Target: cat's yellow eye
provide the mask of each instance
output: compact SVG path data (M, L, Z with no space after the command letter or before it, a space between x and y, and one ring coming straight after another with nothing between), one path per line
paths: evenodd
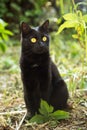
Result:
M43 40L44 42L47 41L47 37L45 36L43 36L42 38L42 42Z
M36 43L37 39L33 37L32 39L31 37L31 42L34 43Z

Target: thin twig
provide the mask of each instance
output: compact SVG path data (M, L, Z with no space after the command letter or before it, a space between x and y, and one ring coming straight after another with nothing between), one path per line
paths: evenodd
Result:
M27 112L26 111L23 117L18 126L15 130L19 130L26 116Z
M45 123L41 125L38 125L38 129L37 127L36 130L40 130L46 126L47 126L48 122Z
M21 111L17 111L5 112L0 113L0 117L2 115L12 115L13 113L13 115L21 113L25 113L26 111L27 110L23 110Z
M78 89L75 91L80 92L86 92L87 90L87 89Z
M85 114L87 117L87 111L86 110L82 110Z

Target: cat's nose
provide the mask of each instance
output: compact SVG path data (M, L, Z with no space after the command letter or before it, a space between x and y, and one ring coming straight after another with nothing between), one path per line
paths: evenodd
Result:
M39 43L41 48L42 47L44 46L44 43L42 42Z

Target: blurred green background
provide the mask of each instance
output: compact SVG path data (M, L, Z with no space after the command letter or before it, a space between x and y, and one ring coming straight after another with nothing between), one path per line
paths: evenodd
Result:
M61 74L66 81L71 92L76 90L80 88L87 89L87 58L85 53L86 53L85 49L79 44L79 39L76 39L71 36L76 32L75 28L71 28L65 29L59 34L57 34L59 28L65 21L63 17L64 14L73 13L75 9L75 5L78 5L77 10L80 10L83 15L87 14L87 0L25 0L1 0L0 3L0 87L1 85L0 90L4 90L6 95L6 89L13 88L13 87L17 89L15 90L17 94L18 92L16 90L21 88L20 72L19 63L21 46L20 43L20 28L19 30L20 22L23 21L27 22L32 26L37 26L43 22L44 20L49 19L50 21L50 29L51 41L50 50L51 56L53 60L57 65Z

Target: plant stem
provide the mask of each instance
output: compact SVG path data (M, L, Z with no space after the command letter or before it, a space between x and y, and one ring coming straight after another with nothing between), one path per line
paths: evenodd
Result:
M85 41L86 43L85 42L86 46L86 60L87 58L87 41Z
M74 0L72 0L73 5L75 6L75 4Z
M76 1L72 0L72 3L74 7L74 11L76 12L77 11L75 2Z
M64 4L63 0L60 0L60 4L61 10L61 14L64 14Z
M86 25L84 21L84 23L85 35L85 43L86 55L86 60L87 58L87 33L86 28L87 30Z

